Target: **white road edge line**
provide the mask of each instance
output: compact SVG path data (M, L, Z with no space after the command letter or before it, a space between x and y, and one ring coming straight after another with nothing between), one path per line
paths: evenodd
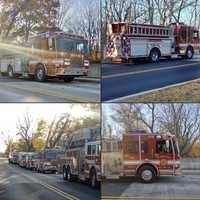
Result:
M160 91L166 89L168 89L174 87L183 85L189 83L200 80L200 78L196 78L198 79L194 79L192 80L179 83L173 84L166 86L150 90L142 92L137 93L135 94L129 95L122 97L116 98L111 100L105 101L103 102L111 103L121 101L129 98L141 96L147 94L154 92Z
M175 65L166 67L162 67L150 69L138 71L134 72L135 71L129 72L123 72L121 73L108 75L102 76L102 80L103 79L115 78L124 76L133 75L145 73L160 71L174 69L188 67L195 65L200 64L200 62L196 62L196 63L183 64L179 65Z

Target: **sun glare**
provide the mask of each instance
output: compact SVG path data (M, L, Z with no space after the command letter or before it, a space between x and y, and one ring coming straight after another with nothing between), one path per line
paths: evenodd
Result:
M79 105L75 105L75 107L74 105L70 111L71 115L75 118L78 118L85 117L90 114L90 112L85 110L83 107L84 106Z

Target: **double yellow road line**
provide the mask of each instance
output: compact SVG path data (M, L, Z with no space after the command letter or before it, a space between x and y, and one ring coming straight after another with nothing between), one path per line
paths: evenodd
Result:
M23 174L23 176L31 180L36 183L40 184L41 185L47 189L52 191L62 197L67 200L81 200L75 196L68 193L64 192L61 190L42 181L36 178L32 177L28 175Z
M134 75L153 72L168 70L173 69L175 69L189 67L191 67L195 65L200 64L200 62L193 62L195 63L191 63L176 65L165 67L161 67L149 69L137 71L125 72L115 74L107 75L102 76L102 79L106 79L115 78L131 75Z

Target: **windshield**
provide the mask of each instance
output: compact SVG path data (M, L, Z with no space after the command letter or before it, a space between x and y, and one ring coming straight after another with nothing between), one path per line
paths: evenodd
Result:
M32 159L38 159L39 157L39 155L32 155Z
M45 158L48 159L56 159L56 152L46 152L45 154Z
M88 53L87 41L86 43L86 41L78 40L69 39L59 38L59 40L58 38L56 42L57 50L59 51L66 52L83 53Z
M157 153L172 153L173 152L171 140L158 140L157 142L156 149Z

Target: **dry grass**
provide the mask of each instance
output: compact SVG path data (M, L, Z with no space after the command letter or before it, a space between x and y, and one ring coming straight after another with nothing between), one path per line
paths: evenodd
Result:
M180 86L176 86L171 88L165 89L159 91L153 92L146 94L138 96L125 99L120 101L121 102L141 102L139 103L146 102L172 102L174 103L179 102L198 103L200 102L200 80L196 80L198 81L193 81L190 83L184 84Z

